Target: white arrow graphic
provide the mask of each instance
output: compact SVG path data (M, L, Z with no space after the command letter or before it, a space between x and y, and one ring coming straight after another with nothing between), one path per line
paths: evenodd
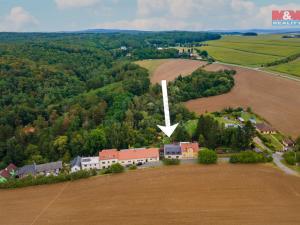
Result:
M168 98L167 88L167 84L166 80L162 80L161 83L162 87L163 101L164 110L165 120L165 126L156 125L169 137L170 137L178 125L178 123L171 126L170 119L169 109Z

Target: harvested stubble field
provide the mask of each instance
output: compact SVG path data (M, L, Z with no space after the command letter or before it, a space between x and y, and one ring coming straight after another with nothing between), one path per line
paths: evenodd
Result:
M275 76L270 75L264 72L233 66L225 66L217 64L206 66L206 69L215 71L224 68L237 70L235 77L235 86L229 93L217 96L192 100L185 103L186 107L200 114L208 112L218 111L226 107L250 107L258 114L264 118L274 126L278 130L295 138L300 135L300 82L295 81Z
M290 135L295 138L300 135L300 82L271 75L265 72L252 69L248 69L235 66L225 66L217 63L203 67L207 70L216 71L223 69L233 69L237 71L235 78L235 86L229 93L217 96L192 100L185 103L185 104L190 110L200 114L207 112L219 111L227 107L237 107L241 106L247 108L248 106L252 108L254 112L265 118L269 122L277 129L285 134ZM168 61L165 61L157 66L151 77L152 82L158 82L163 79L169 80L174 79L185 71L186 71L185 75L192 72L194 70L200 65L204 64L204 62L198 62L201 64L193 66L196 61L180 60L172 60Z
M252 225L300 225L300 178L287 175L269 165L232 165L223 163L218 165L205 166L195 165L187 165L164 167L134 171L123 174L102 176L73 182L12 190L0 190L0 211L1 225L44 225L48 224L55 225L80 225L84 224L93 225L163 225L172 224L231 225L235 224Z
M176 59L167 59L163 60L145 60L136 62L140 65L144 67L150 71L151 78L151 82L153 83L157 83L161 82L162 78L168 81L175 79L177 76L182 75L188 75L190 74L198 68L206 64L206 62L194 60Z

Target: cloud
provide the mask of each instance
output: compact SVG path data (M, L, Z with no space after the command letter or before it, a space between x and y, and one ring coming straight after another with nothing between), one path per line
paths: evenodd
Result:
M123 20L112 22L100 23L95 26L96 28L117 29L128 29L147 30L198 30L203 29L203 27L201 23L197 23L197 24L190 23L190 24L180 20L170 20L166 18L137 18L139 19L131 20L132 21L127 20Z
M0 31L22 31L30 26L34 26L38 24L38 20L34 17L27 11L23 8L19 6L16 6L11 9L9 14L6 16L5 17L1 23L0 21Z
M180 28L187 29L196 29L199 27L203 27L206 29L229 29L238 28L245 29L259 27L270 28L272 27L271 18L272 10L277 9L300 9L300 4L287 3L258 6L255 1L247 0L167 0L137 0L137 14L138 18L134 21L139 21L154 18L158 21L170 21L174 20L178 22L172 23L172 29L176 28L176 24L180 24ZM198 25L199 21L202 25ZM131 23L131 25L135 25L135 23Z
M59 9L74 8L87 7L92 6L97 4L102 1L100 0L55 0L55 2L57 6Z

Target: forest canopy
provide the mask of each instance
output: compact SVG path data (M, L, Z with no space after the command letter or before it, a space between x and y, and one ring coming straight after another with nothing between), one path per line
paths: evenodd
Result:
M145 57L162 58L177 54L176 50L168 50L167 53L156 50L158 46L166 46L183 43L188 43L220 38L218 35L202 32L143 32L141 33L84 34L56 33L0 33L0 157L0 169L11 162L19 166L29 163L41 163L61 159L68 163L72 156L80 155L84 156L93 155L103 148L119 148L138 147L154 145L159 146L164 140L156 125L164 122L161 92L160 86L150 84L148 71L131 62L137 58L141 59ZM225 72L210 73L208 78L203 77L203 71L197 71L189 78L178 78L172 85L182 88L181 92L173 90L175 98L172 104L171 120L175 122L193 120L196 116L183 107L179 102L198 97L218 94L228 90L233 84L229 74Z

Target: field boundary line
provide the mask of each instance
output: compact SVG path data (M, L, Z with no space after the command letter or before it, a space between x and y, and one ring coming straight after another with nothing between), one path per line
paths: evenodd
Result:
M42 215L43 215L46 210L48 210L51 205L58 199L69 184L71 182L67 182L57 194L42 210L35 218L30 225L34 225Z
M222 64L225 65L234 66L247 69L255 71L265 72L267 74L274 76L281 77L286 79L293 80L299 82L300 82L300 78L292 77L292 75L286 75L282 73L271 72L266 70L263 70L259 68L255 68L246 66L242 66L242 65L227 63L218 61L214 63L218 64Z

